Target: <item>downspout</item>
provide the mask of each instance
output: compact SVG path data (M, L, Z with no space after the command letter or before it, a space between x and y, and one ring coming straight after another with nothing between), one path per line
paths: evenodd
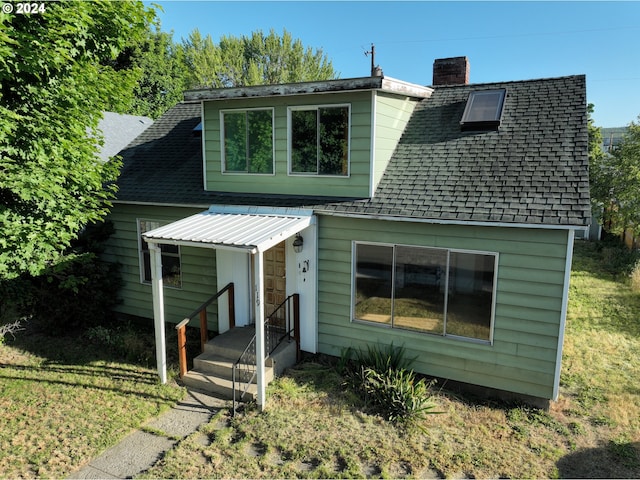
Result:
M167 383L167 365L165 335L164 300L163 295L162 260L160 247L154 243L148 243L150 254L151 276L154 318L154 323L156 350L157 369L161 384Z
M263 262L263 252L259 249L254 255L255 294L255 298L256 356L257 380L257 404L260 411L264 410L266 398L265 351L265 323L264 308L262 305L262 297L264 289Z

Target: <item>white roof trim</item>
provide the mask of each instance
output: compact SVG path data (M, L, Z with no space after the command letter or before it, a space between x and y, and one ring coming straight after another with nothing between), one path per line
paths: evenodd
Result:
M315 217L306 211L286 209L281 213L274 213L274 209L266 209L258 207L249 207L254 212L247 212L248 208L240 207L213 207L208 210L177 221L142 234L146 241L155 244L170 244L174 245L241 250L251 253L267 250L273 246L294 235L315 222Z
M343 79L339 79L266 85L188 90L184 92L184 99L190 101L199 100L203 101L210 100L221 100L300 95L320 94L369 90L377 90L420 98L429 98L434 91L432 88L403 81L389 77L375 76Z

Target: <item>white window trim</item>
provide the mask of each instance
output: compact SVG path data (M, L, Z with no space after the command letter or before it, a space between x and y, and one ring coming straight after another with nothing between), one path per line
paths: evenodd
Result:
M352 323L371 325L376 327L410 332L428 336L463 341L483 345L494 345L494 336L499 257L499 252L451 248L396 243L361 241L352 241L351 293L350 306L350 318ZM392 322L388 325L356 318L355 311L356 285L357 259L356 252L357 245L387 246L393 248L393 259L391 275L391 284L395 286L395 279L396 247L406 247L439 250L447 252L447 265L445 279L445 296L448 296L449 282L449 265L450 253L461 253L494 256L494 268L492 290L492 298L489 340L484 340L475 338L449 334L446 333L447 310L448 302L445 302L443 333L439 334L422 331L405 329L393 326L394 301L391 305L391 312Z
M163 220L144 218L136 218L136 224L138 248L139 272L140 283L143 285L151 286L153 282L145 280L144 263L142 240L141 222L146 222L158 224L157 228L168 224L169 222ZM181 247L178 246L178 254L172 254L162 253L161 255L177 256L180 263L180 286L175 286L167 284L163 282L163 286L166 288L181 290L183 283L182 258Z
M275 158L276 154L275 141L275 107L254 107L252 108L224 109L219 110L220 136L220 147L221 169L221 174L223 175L258 176L263 176L267 177L276 175L276 165ZM225 145L225 135L224 114L229 113L236 113L247 112L249 111L271 111L272 121L272 173L256 173L248 172L226 171Z
M352 137L352 111L350 103L340 103L336 104L319 104L291 106L287 107L287 170L288 176L297 177L326 178L339 179L346 179L350 178ZM337 108L341 107L348 107L348 140L347 163L347 175L316 174L307 172L301 173L292 172L292 148L291 144L292 140L292 128L291 113L294 111L317 110L321 108Z

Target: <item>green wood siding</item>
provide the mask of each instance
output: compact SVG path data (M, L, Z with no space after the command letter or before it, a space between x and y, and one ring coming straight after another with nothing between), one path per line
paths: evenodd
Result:
M403 345L407 348L409 356L419 356L413 368L422 373L543 398L552 398L561 311L566 251L568 232L561 230L541 230L491 227L451 226L319 216L319 278L318 291L319 352L340 356L341 349L349 346L362 347L364 342ZM352 277L352 240L496 252L499 256L493 345L481 344L439 336L387 328L350 321Z
M400 97L385 93L376 93L375 130L375 156L373 186L374 191L378 185L408 121L419 99L407 97Z
M171 222L199 212L204 209L160 207L115 204L109 217L115 227L115 232L109 239L103 256L105 260L121 264L121 274L124 283L120 293L121 303L116 307L116 311L126 314L149 318L153 318L152 285L140 283L140 265L137 236L137 219L144 219ZM168 323L178 323L208 298L216 292L216 274L215 249L181 247L182 289L164 287L165 305L165 318ZM217 330L217 307L215 303L207 309L210 330ZM199 325L197 317L191 324Z
M372 96L371 92L358 92L346 94L332 94L229 100L204 102L204 120L206 189L211 191L232 192L249 192L253 193L365 197L369 197L371 146L371 116ZM349 104L351 108L350 161L350 173L349 177L335 176L309 176L288 174L288 141L287 108L295 106L320 105L332 104ZM274 106L274 124L275 170L273 175L221 173L220 110L233 109L254 108Z

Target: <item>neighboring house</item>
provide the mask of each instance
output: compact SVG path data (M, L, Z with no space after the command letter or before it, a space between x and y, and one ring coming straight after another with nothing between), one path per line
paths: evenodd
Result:
M264 366L261 342L265 312L291 293L299 293L301 350L338 356L347 347L364 347L373 344L404 346L417 372L516 394L534 400L557 398L558 393L574 233L588 228L590 217L588 178L586 91L584 76L469 85L466 57L435 61L433 88L413 85L383 76L282 85L190 91L183 102L166 113L123 152L124 164L111 217L116 229L106 256L121 263L124 283L120 313L156 319L160 376L164 374L162 325L177 322L229 282L234 282L236 326L257 323L259 372ZM220 333L230 328L226 299L209 307L209 328ZM461 75L451 81L441 78L442 65ZM264 380L258 379L258 405L264 405ZM162 278L151 271L161 265Z
M153 123L152 119L147 117L122 114L111 112L103 112L103 117L99 123L98 128L102 133L104 141L100 153L100 158L105 161L121 152L127 145L145 130Z

